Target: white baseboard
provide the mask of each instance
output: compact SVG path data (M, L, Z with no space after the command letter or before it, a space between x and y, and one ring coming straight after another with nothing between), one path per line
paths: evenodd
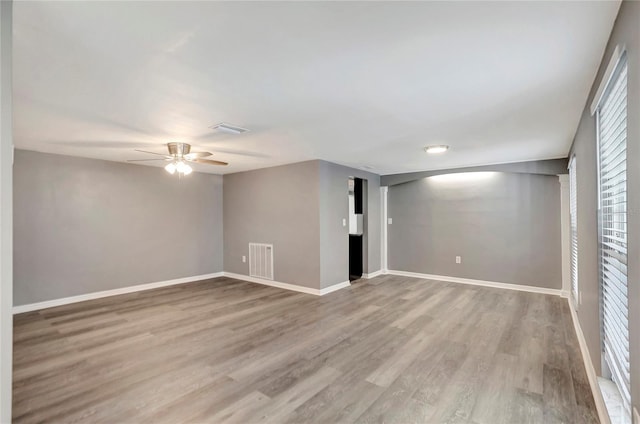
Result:
M309 294L320 295L320 290L292 284L259 278L246 275L228 272L224 272L224 276L236 279L265 285Z
M333 285L319 290L319 295L322 296L347 287L351 286L350 282L349 280L339 283Z
M228 272L224 272L224 276L237 279L284 289L309 294L320 296L333 292L346 287L350 286L350 282L348 281L343 282L321 289L310 288L302 286L270 280L268 280L250 276Z
M589 351L587 347L585 338L578 319L574 302L572 297L568 297L569 308L571 312L572 319L582 355L587 375L596 406L599 418L601 424L609 424L611 423L601 391L599 386L596 372L591 359Z
M364 273L361 278L370 279L374 278L383 274L383 270L379 270L372 273Z
M221 277L225 274L222 272L214 273L181 278L144 284L115 289L85 294L68 297L46 301L23 305L13 307L13 314L17 314L59 306L95 299L153 289L215 278Z
M562 290L558 289L553 289L531 286L489 281L463 278L447 276L426 274L395 270L389 270L387 274L425 279L457 283L481 286L529 292L562 296Z
M148 290L175 285L199 281L226 276L232 278L304 293L320 296L328 294L346 287L350 286L350 282L346 281L321 289L316 289L285 283L257 278L244 275L227 272L218 272L208 274L150 283L109 290L79 295L24 305L14 306L12 310L13 314L17 314L91 300L118 295Z

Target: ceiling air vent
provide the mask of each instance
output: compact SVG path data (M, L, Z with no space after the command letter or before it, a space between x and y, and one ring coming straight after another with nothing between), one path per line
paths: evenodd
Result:
M240 134L249 131L249 129L237 126L223 122L219 123L209 127L210 128L214 130L230 133L235 134Z

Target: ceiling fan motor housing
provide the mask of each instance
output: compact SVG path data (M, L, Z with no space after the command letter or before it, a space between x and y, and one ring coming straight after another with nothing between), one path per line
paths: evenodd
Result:
M177 157L181 157L189 153L190 151L191 146L190 145L186 143L181 143L173 142L167 144L169 152L172 156Z

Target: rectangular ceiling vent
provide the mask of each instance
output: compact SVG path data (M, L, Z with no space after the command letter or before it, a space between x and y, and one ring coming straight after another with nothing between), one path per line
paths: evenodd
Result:
M249 243L249 276L270 280L274 280L273 271L273 244L253 243Z
M240 134L249 131L249 129L230 124L229 123L221 122L210 127L211 129L228 133L236 134Z

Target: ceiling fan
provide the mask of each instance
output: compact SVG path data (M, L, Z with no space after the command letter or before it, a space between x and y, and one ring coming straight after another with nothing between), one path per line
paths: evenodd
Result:
M226 166L228 163L204 158L213 155L209 152L191 152L191 145L185 143L173 142L167 144L168 154L164 154L135 149L135 151L161 156L163 158L151 159L143 159L129 160L126 162L159 161L168 161L169 163L165 166L165 170L171 174L178 173L178 175L189 175L193 170L188 162L202 163L202 164Z

